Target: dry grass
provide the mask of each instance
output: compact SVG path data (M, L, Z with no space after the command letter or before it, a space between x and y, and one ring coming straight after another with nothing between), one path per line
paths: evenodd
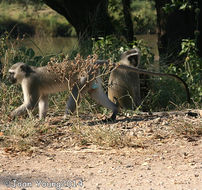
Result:
M176 134L181 135L188 138L195 137L197 137L202 136L202 122L201 118L196 119L195 117L195 119L191 118L181 118L177 121L179 122L173 126L175 130Z
M196 141L201 137L202 133L201 117L197 116L197 118L178 115L173 115L161 116L157 115L153 116L139 115L134 115L127 118L124 116L118 118L118 122L114 123L103 123L100 114L96 115L91 114L87 115L84 114L79 117L72 116L69 120L63 120L61 116L50 117L45 121L40 121L33 118L21 119L13 121L9 123L7 119L3 122L3 118L1 118L1 127L0 142L7 152L24 152L31 153L45 148L68 149L74 147L82 147L84 148L93 145L99 148L104 149L113 148L117 149L126 147L131 148L148 148L157 143L166 143L173 139L185 138L189 141Z

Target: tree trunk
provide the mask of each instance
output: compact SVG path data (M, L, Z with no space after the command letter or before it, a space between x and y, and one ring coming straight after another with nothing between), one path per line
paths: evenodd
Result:
M123 10L125 22L126 29L125 27L125 36L127 40L128 44L129 43L133 42L134 38L133 24L131 16L131 8L130 6L131 0L122 0L123 8Z
M93 37L96 38L100 36L105 36L113 33L114 32L114 28L111 22L110 23L110 18L108 14L108 0L55 0L43 0L46 4L56 11L62 15L72 24L76 31L78 38L80 42L83 41L87 40Z
M156 5L157 17L158 39L158 47L160 58L160 63L164 63L165 65L165 60L167 64L173 63L179 65L183 58L178 56L178 55L181 50L181 43L182 39L194 39L195 37L194 33L197 28L197 23L195 17L196 16L195 11L194 2L198 2L201 10L202 12L202 8L200 0L194 0L192 1L193 5L193 8L191 9L180 10L176 8L176 9L167 13L163 10L163 8L167 3L171 3L171 0L155 0ZM202 52L201 37L201 33L198 39L199 54L202 58L201 50ZM199 23L199 27L198 29L202 32L201 28L202 16L201 11L200 13L198 23Z
M202 1L200 0L199 0L198 5L198 6L200 10L198 24L198 28L199 32L200 32L197 40L197 44L199 51L198 53L201 58L202 58Z

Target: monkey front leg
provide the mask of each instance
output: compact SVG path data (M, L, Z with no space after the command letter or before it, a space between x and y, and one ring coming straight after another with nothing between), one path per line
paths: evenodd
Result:
M23 115L26 111L34 109L34 106L36 105L23 103L22 105L17 108L13 111L12 111L10 115L12 119L16 117L17 116Z
M39 119L41 119L45 118L47 113L48 107L48 95L44 95L40 97L38 107L39 105Z
M76 85L74 85L71 93L69 98L67 102L65 113L64 119L67 115L68 115L73 113L76 109L76 107L80 101L79 92L78 86Z

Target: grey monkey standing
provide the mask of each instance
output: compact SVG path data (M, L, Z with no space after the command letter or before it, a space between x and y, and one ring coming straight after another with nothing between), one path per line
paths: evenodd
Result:
M190 102L190 95L189 90L187 85L181 78L176 75L172 74L153 72L147 71L137 68L140 63L140 56L141 58L140 52L138 48L135 48L125 52L122 54L121 59L117 64L118 66L112 71L109 78L108 95L109 99L120 107L128 109L134 109L134 105L138 107L141 103L140 87L140 83L139 74L143 74L156 76L171 77L176 79L182 83L186 91L187 99L188 102Z
M128 109L133 109L141 104L140 85L140 80L139 73L134 73L134 72L127 69L122 69L118 67L112 71L109 78L108 95L109 99L120 106L120 107ZM139 66L140 62L140 56L141 58L140 52L138 48L135 48L130 50L123 53L119 62L120 65L132 66L137 68Z

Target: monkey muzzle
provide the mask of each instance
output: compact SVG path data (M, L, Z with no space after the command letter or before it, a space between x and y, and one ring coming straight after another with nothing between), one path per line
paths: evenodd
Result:
M10 82L13 84L14 84L18 81L17 80L14 76L14 73L9 73L9 77L8 77Z
M128 58L129 62L135 67L139 66L138 65L138 55L134 55L129 57Z

